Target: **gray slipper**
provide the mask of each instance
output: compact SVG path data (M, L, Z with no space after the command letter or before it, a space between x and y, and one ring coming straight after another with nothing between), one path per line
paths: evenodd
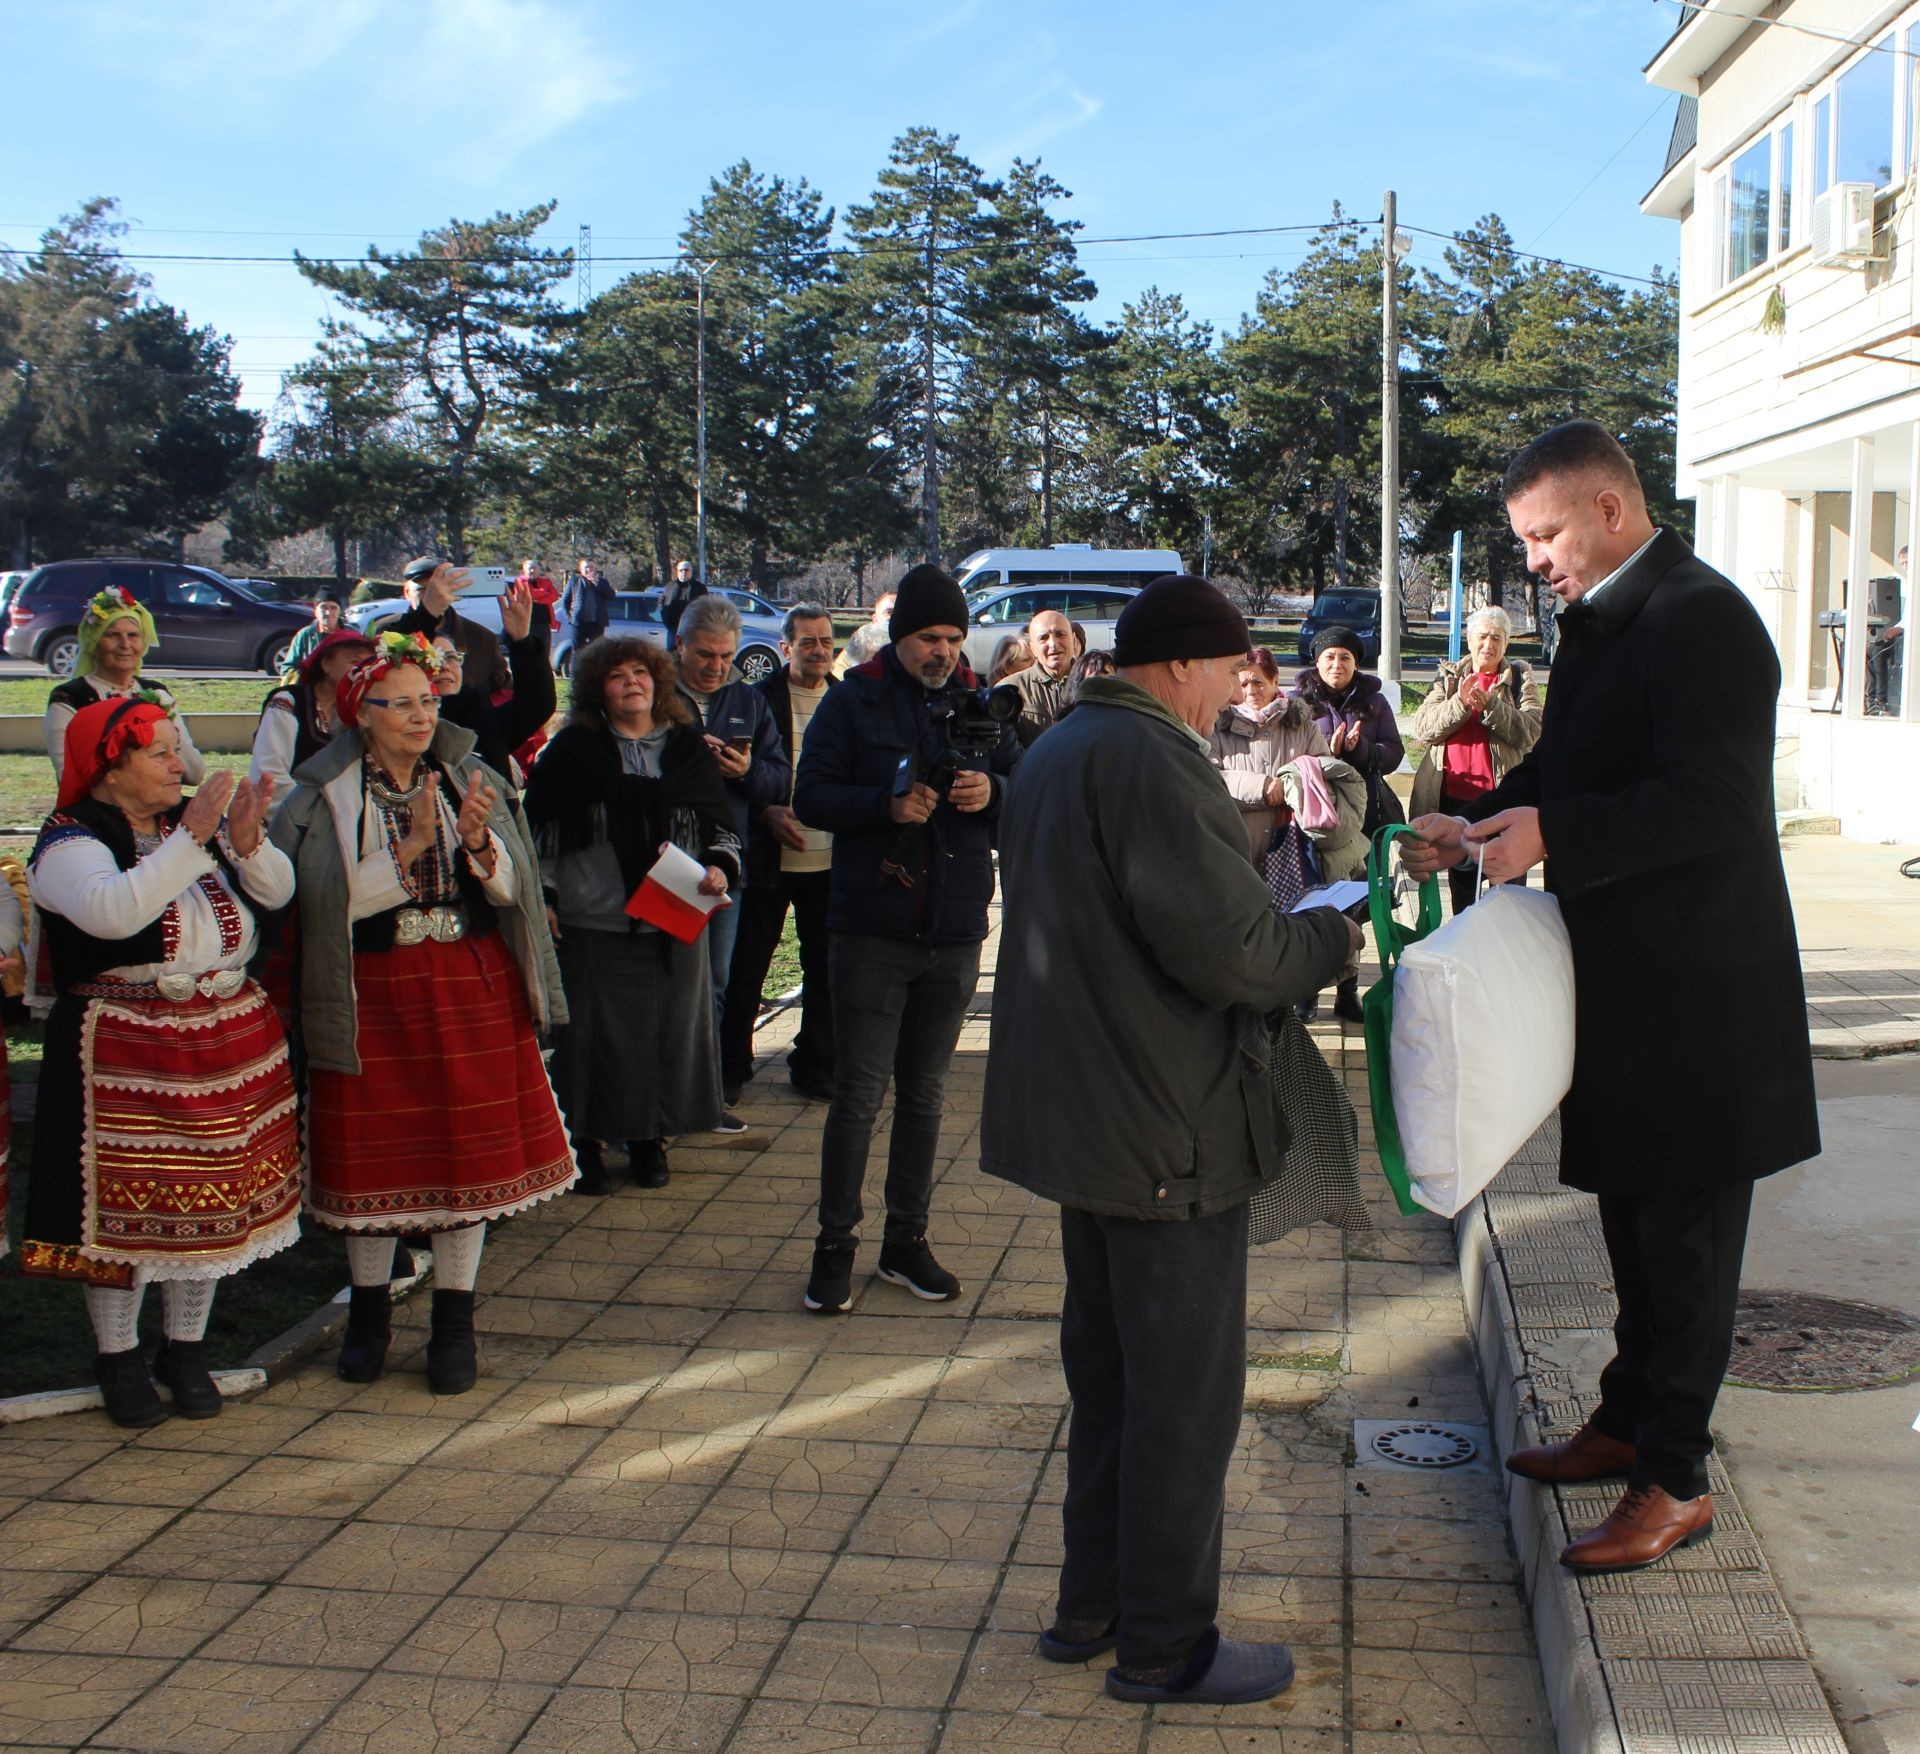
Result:
M1036 1646L1036 1654L1048 1661L1061 1664L1077 1664L1086 1662L1113 1649L1117 1643L1115 1626L1110 1623L1104 1632L1093 1639L1074 1642L1060 1637L1056 1628L1050 1628L1039 1635Z
M1287 1646L1253 1644L1221 1637L1211 1665L1198 1678L1184 1686L1128 1680L1115 1668L1107 1671L1105 1690L1114 1699L1137 1703L1168 1703L1176 1701L1204 1704L1233 1705L1261 1702L1284 1691L1294 1679L1295 1665Z

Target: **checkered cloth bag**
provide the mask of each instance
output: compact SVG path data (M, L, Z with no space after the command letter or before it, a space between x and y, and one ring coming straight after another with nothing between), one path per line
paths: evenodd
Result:
M1374 1228L1359 1184L1357 1118L1340 1078L1327 1064L1304 1025L1290 1009L1269 1017L1269 1072L1276 1101L1288 1124L1290 1137L1279 1172L1262 1186L1250 1202L1250 1245L1272 1242L1312 1222L1330 1222L1349 1232L1366 1233Z

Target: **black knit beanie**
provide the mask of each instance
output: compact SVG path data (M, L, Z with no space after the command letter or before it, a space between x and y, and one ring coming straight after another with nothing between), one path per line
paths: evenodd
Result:
M1178 660L1247 655L1252 643L1246 620L1218 588L1191 575L1166 575L1152 581L1122 611L1116 624L1113 662L1121 668Z
M896 601L888 625L889 640L893 642L932 626L952 626L964 633L969 625L969 612L964 594L951 576L935 565L922 563L907 571L896 587Z
M1355 632L1343 626L1328 626L1316 635L1310 646L1310 656L1315 663L1326 650L1342 646L1353 655L1357 667L1365 662L1365 655L1361 640Z

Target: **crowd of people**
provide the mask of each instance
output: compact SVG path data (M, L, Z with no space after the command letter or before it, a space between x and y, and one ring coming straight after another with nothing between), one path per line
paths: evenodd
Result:
M133 600L105 592L86 612L77 677L54 692L46 728L60 791L30 860L35 976L50 1004L22 1265L83 1286L107 1412L128 1427L193 1416L220 1411L201 1348L216 1283L291 1242L302 1220L344 1235L353 1285L338 1374L370 1383L387 1367L396 1240L424 1232L435 1263L426 1376L441 1395L476 1382L475 1283L489 1224L570 1190L668 1184L674 1139L738 1132L766 979L790 913L804 972L790 1086L824 1105L816 1244L800 1302L823 1317L852 1309L876 1116L893 1088L876 1274L929 1302L963 1295L931 1240L946 1082L977 985L997 877L1005 902L981 1133L981 1167L1062 1207L1062 1359L1072 1399L1058 1612L1038 1654L1065 1663L1117 1652L1107 1689L1124 1699L1234 1704L1270 1697L1292 1678L1287 1649L1223 1638L1217 1624L1224 1483L1242 1412L1248 1197L1276 1171L1289 1134L1266 1063L1286 1009L1358 1022L1360 926L1308 892L1361 870L1406 754L1392 701L1348 629L1322 631L1290 685L1225 595L1200 578L1158 578L1123 609L1110 652L1049 610L996 655L987 690L964 661L969 605L938 566L912 567L837 656L829 611L800 602L784 617L783 668L755 687L734 672L740 615L683 568L666 614L671 644L608 635L589 567L560 596L529 561L502 600L503 642L458 612L459 573L423 556L406 610L361 636L319 611L294 675L265 702L248 777L208 772L174 703L140 674L154 628ZM1621 1504L1564 1556L1576 1571L1645 1565L1710 1531L1707 1416L1727 1350L1750 1181L1817 1151L1799 977L1767 790L1777 665L1745 599L1648 520L1630 461L1599 427L1578 422L1535 441L1507 477L1508 506L1531 565L1569 605L1549 712L1498 608L1478 613L1416 714L1413 871L1450 871L1455 911L1541 862L1566 914L1580 987L1580 1060L1564 1113L1566 1180L1598 1193L1623 1309L1598 1411L1574 1440L1514 1456L1514 1471L1559 1483L1627 1475ZM1646 1086L1635 1031L1651 933L1661 974L1746 993L1710 1075L1767 1091L1736 1121L1671 1099L1656 1116L1617 1097ZM641 899L662 860L696 872L702 931L668 929ZM581 627L565 724L555 731L548 635L555 602ZM1709 633L1734 668L1711 704L1676 669ZM161 1283L165 1345L149 1364L136 1324L147 1284ZM0 888L0 955L22 936Z

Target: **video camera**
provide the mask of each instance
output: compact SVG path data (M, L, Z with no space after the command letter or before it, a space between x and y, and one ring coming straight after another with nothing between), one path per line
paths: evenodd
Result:
M941 728L943 748L924 773L917 750L901 758L893 781L892 796L906 797L917 783L926 785L945 801L965 761L988 759L999 746L1006 729L1018 717L1022 703L1018 690L1004 683L998 687L951 691L928 703L929 718ZM878 883L894 882L911 889L915 884L926 832L926 824L903 825L887 857L882 862Z

